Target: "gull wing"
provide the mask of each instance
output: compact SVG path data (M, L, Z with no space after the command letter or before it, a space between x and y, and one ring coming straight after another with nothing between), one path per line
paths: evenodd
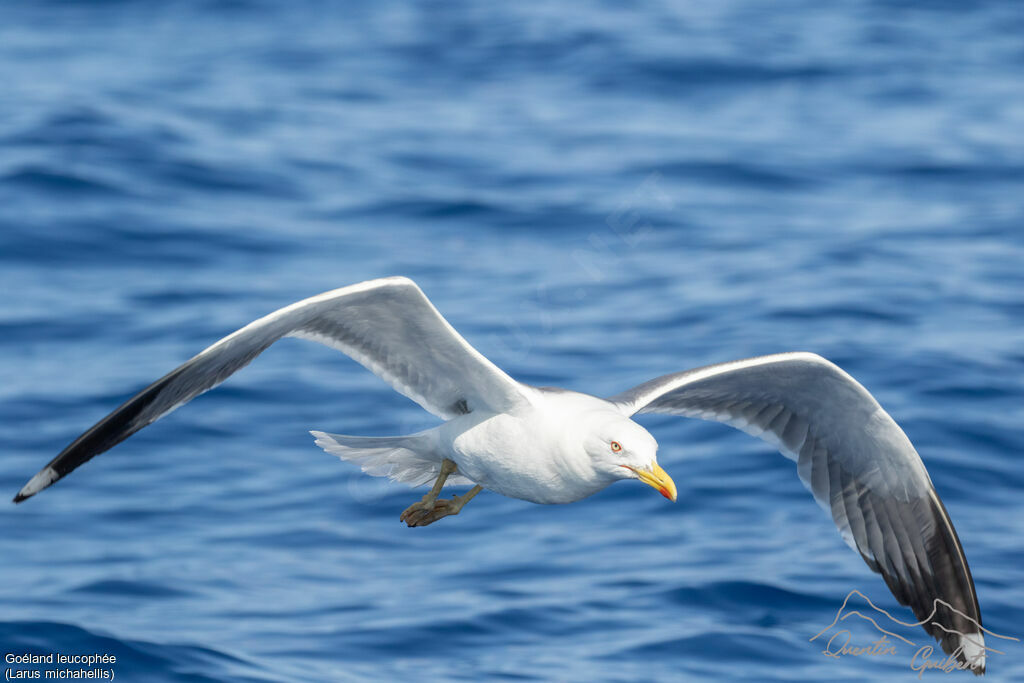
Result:
M284 336L311 339L342 351L390 384L393 388L444 420L481 408L499 412L508 411L528 400L520 385L468 344L438 312L414 282L402 276L370 281L330 291L284 307L223 338L159 380L142 390L74 441L27 483L13 500L17 503L44 489L96 455L109 449L145 426L220 383Z
M979 606L967 560L952 523L919 456L907 436L864 387L830 361L811 353L785 353L708 366L656 378L609 399L624 413L664 413L723 422L769 442L798 464L798 475L820 505L830 514L847 544L857 551L872 570L881 574L899 603L909 605L928 633L940 641L946 654L960 649L959 660L969 662L974 673L984 673L985 658Z

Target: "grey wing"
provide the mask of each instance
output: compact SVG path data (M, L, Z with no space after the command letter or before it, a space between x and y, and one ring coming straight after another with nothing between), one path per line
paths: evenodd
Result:
M910 606L919 621L928 620L924 627L950 653L961 647L960 661L969 661L975 674L984 672L985 662L980 612L969 567L955 530L919 456L906 435L863 386L832 363L812 353L785 353L714 365L657 378L609 399L628 415L639 412L664 413L724 422L776 445L783 454L797 462L799 476L821 506L830 513L844 540L884 579L899 603Z
M447 419L482 407L503 412L527 400L520 385L469 345L438 312L414 282L401 276L365 282L311 297L274 312L225 337L134 396L67 447L23 487L14 500L19 502L57 481L83 463L205 391L215 387L278 340L287 336L311 339L342 351L435 415Z

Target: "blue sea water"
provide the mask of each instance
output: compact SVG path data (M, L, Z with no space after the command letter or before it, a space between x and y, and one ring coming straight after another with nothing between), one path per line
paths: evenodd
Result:
M1024 6L1020 2L783 1L518 3L205 0L77 2L50 0L0 4L0 492L10 496L61 448L130 395L217 339L276 307L331 288L394 273L413 277L468 341L519 380L609 395L664 372L759 354L804 348L838 362L873 392L915 442L956 525L972 568L986 627L1024 639ZM141 432L26 504L0 506L0 653L110 653L118 681L507 680L916 680L908 656L827 658L809 638L829 624L847 592L857 588L886 609L900 610L883 583L847 548L795 476L795 467L765 444L719 424L664 417L639 418L660 441L660 460L680 487L674 506L643 486L622 483L573 506L539 506L484 493L458 516L424 529L405 529L397 515L421 493L363 475L315 448L307 429L371 435L406 433L435 423L423 411L336 351L286 339L221 387ZM1024 679L1024 645L1007 641L988 666L993 680Z

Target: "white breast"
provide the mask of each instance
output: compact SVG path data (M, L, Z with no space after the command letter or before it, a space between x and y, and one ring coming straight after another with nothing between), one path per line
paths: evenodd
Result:
M551 420L552 414L538 405L536 409L518 415L473 413L453 419L441 428L441 437L449 452L448 456L456 463L462 475L488 489L504 495L539 503L562 503L573 502L597 492L612 482L597 476L590 464L589 457L581 447L573 444L559 420Z

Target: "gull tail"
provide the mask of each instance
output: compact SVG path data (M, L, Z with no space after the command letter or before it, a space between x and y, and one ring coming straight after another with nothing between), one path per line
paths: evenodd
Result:
M382 437L367 437L325 433L321 431L311 431L317 445L330 454L357 465L367 474L386 477L394 481L417 486L434 481L440 472L443 456L438 449L436 435L433 429L406 436ZM446 485L472 485L471 481L455 473L448 478Z

